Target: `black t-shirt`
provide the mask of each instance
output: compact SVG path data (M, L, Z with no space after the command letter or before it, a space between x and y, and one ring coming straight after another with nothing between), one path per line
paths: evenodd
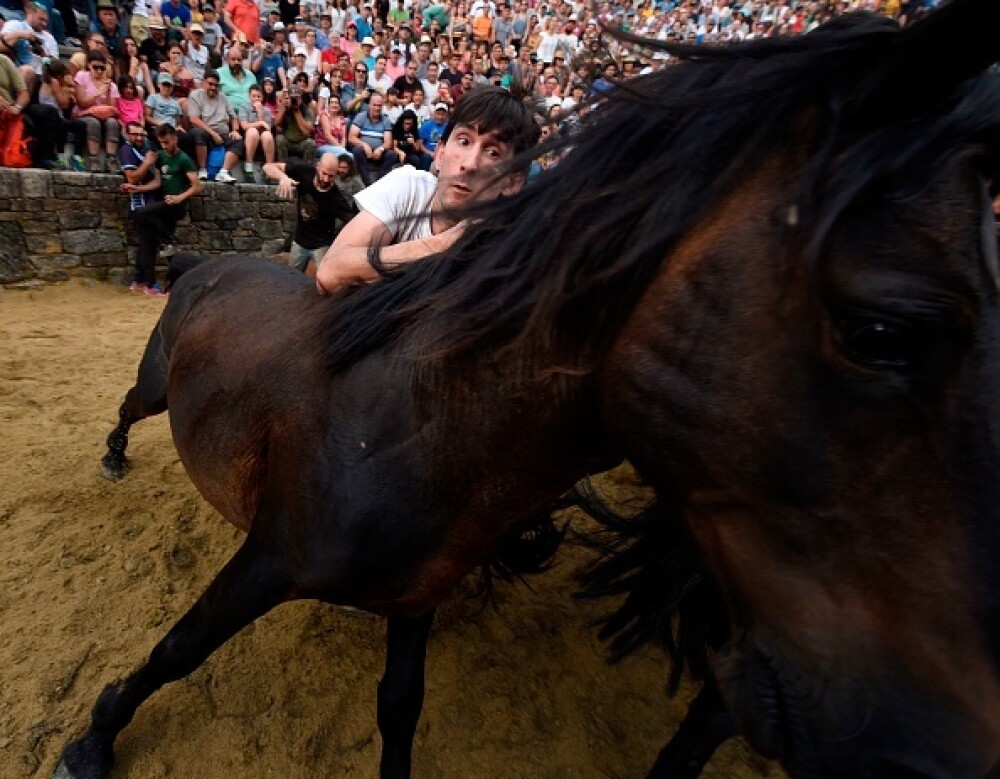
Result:
M392 86L398 91L401 97L404 90L408 90L412 93L417 87L423 89L422 82L418 79L414 79L412 82L408 81L405 74L400 76L394 81Z
M139 55L145 57L150 71L154 74L158 73L160 65L167 61L167 50L168 42L164 39L164 43L161 47L151 38L147 38L139 45Z
M303 163L286 163L285 174L297 182L297 203L298 211L296 225L293 237L295 242L307 249L314 249L330 245L337 234L336 224L337 218L346 223L357 211L335 184L327 191L318 191L315 186L316 173L314 166Z

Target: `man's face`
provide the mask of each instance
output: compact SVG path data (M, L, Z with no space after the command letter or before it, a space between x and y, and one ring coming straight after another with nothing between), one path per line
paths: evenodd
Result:
M45 9L41 8L36 5L29 5L29 10L26 14L26 20L33 30L37 32L41 32L47 29L48 21L48 13Z
M475 201L485 201L516 192L523 183L523 175L519 173L510 174L497 179L498 166L510 160L515 152L510 144L500 141L494 132L480 133L476 128L465 125L459 125L453 129L447 141L440 144L435 155L439 172L439 176L434 198L436 206L446 209L457 208ZM435 112L436 119L443 112Z
M351 167L349 162L345 160L338 160L337 165L337 176L342 179L348 178L351 174Z
M170 155L174 154L177 150L178 138L176 134L171 133L163 136L158 136L159 141L163 151Z
M104 29L113 29L117 24L117 15L113 10L107 9L102 9L98 11L98 17Z
M227 61L232 71L235 71L242 67L242 60L240 52L238 48L234 48L229 53L227 57Z
M418 67L416 62L411 60L406 66L405 71L406 77L411 80L415 79L417 74Z
M427 69L427 79L432 83L436 81L438 76L438 67L436 63L429 63Z
M316 172L314 183L317 190L322 191L329 191L334 184L338 170L339 162L331 155L324 155L319 161L316 166Z
M383 109L383 97L375 93L370 99L369 108L369 114L371 119L376 121L381 118Z
M471 73L467 73L462 76L461 84L463 91L468 91L472 89L473 81L473 77Z
M203 81L203 84L206 96L212 99L217 98L219 91L219 81L214 78L208 78Z
M456 73L459 69L459 66L461 59L460 55L456 54L450 57L449 62L449 66L452 71Z
M136 147L141 147L145 144L146 133L142 125L129 125L126 132L129 142Z

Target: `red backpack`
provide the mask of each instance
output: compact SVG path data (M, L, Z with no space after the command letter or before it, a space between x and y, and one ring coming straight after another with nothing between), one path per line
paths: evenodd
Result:
M32 159L27 143L32 139L25 132L24 120L22 116L5 113L0 116L0 166L15 168L24 168L32 166Z

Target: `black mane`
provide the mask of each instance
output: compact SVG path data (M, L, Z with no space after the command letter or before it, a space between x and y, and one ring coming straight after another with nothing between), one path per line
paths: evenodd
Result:
M337 371L394 338L405 327L415 357L457 352L475 345L510 343L542 324L573 369L588 370L606 347L673 245L720 199L768 156L786 149L807 149L811 160L788 203L800 206L799 241L816 251L834 218L866 189L919 160L941 158L955 146L995 135L1000 123L1000 104L994 87L971 90L921 102L918 116L901 110L888 117L884 94L898 94L876 78L880 67L893 74L885 53L902 32L893 22L867 14L851 14L800 37L768 39L725 48L658 45L691 60L627 83L604 101L583 123L561 163L516 195L496 202L475 214L478 220L449 252L387 271L380 282L346 290L328 308L324 328L329 366Z

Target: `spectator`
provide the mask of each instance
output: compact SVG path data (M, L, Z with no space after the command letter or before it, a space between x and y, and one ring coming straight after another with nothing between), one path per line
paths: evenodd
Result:
M168 60L168 44L165 29L165 25L161 16L155 15L149 18L149 38L140 42L139 49L139 57L144 59L151 73L158 74L162 64Z
M449 117L449 106L442 102L435 104L432 117L420 125L419 133L424 151L431 155L435 155L440 141L446 130Z
M383 105L383 114L390 124L394 125L401 115L404 109L404 105L396 89L390 87L385 94L385 101Z
M280 20L280 11L276 8L271 8L268 12L266 18L262 16L262 20L260 24L259 33L260 39L265 39L272 38L274 30L274 25L281 23Z
M374 54L375 41L371 36L367 36L361 40L360 48L356 50L352 56L352 60L356 62L363 62L370 71L375 68L375 62L376 58Z
M42 73L43 57L58 59L59 55L58 45L47 29L49 15L47 10L37 3L29 0L25 5L25 17L23 21L14 19L6 21L0 29L0 38L12 52L11 59L18 67L29 91L33 93L36 84Z
M305 34L305 39L302 47L305 53L305 72L309 75L311 83L315 84L319 76L322 52L316 47L317 37L316 30L309 28Z
M216 182L235 183L230 171L245 152L239 130L239 120L227 99L220 91L220 80L218 74L207 70L202 88L192 92L187 102L187 113L191 126L191 133L197 160L197 179L208 180L207 160L210 147L224 146L225 150L223 163L215 178ZM176 129L172 134L176 139Z
M438 93L440 81L438 76L439 72L439 67L437 63L432 61L428 63L426 77L421 80L425 98L425 103L430 105Z
M279 92L273 79L265 76L261 81L261 85L263 97L262 103L270 109L273 115L277 112L279 96Z
M315 276L317 266L335 238L339 228L336 222L345 223L353 217L356 209L335 184L338 166L337 157L328 153L321 156L315 166L301 162L269 163L264 166L265 175L278 181L278 197L290 200L294 191L298 194L296 223L293 235L292 249L294 266L311 277Z
M120 132L119 115L115 103L119 96L118 89L110 77L108 59L99 51L92 51L87 54L87 67L75 76L75 98L74 117L82 120L86 126L89 161L90 172L118 172L116 155ZM104 143L103 153L101 147L102 138Z
M373 92L368 86L368 76L369 72L367 66L359 62L352 66L353 82L342 85L341 94L341 102L344 107L346 115L352 119L366 109L367 103Z
M411 95L416 88L422 87L422 83L417 76L418 65L415 59L412 59L406 63L403 75L396 79L392 85L401 94L405 91L409 91Z
M175 130L171 125L163 124L156 130L161 149L156 156L156 165L162 176L163 200L146 206L134 214L134 220L140 239L137 261L136 283L147 285L145 293L159 297L165 294L155 279L155 264L161 242L165 244L173 240L173 234L177 223L186 215L186 202L201 191L201 184L194 164L188 156L178 148L178 138Z
M385 68L386 74L394 81L404 73L405 66L401 58L402 50L398 45L393 44L390 49Z
M408 22L411 16L405 6L405 0L396 0L395 5L387 14L387 20L393 27L397 27L403 23Z
M340 99L335 95L331 95L326 106L320 110L314 136L317 147L317 154L321 156L327 153L332 153L339 158L347 153L346 144L347 122L341 106Z
M211 2L205 2L202 7L203 19L201 23L204 30L203 43L210 51L209 67L214 68L221 64L222 48L226 35L218 19L215 7Z
M117 84L119 95L114 104L118 111L120 125L125 128L130 123L142 126L144 122L144 105L134 80L131 76L126 75L119 78Z
M275 48L274 41L270 38L263 40L263 55L260 60L256 76L259 83L263 84L265 79L269 79L274 83L281 84L281 89L287 89L287 59L283 51Z
M349 131L349 147L355 159L358 172L366 186L389 172L399 161L399 156L393 149L392 127L383 114L384 97L376 93L369 98L367 111L355 117Z
M137 213L146 207L160 200L159 193L162 181L157 165L157 154L148 145L145 130L141 123L126 122L125 142L119 150L119 164L126 181L121 186L121 190L128 195L127 208L129 217L134 219ZM135 275L129 290L136 292L146 292L156 281L154 273L140 261L142 254L137 254Z
M341 39L340 48L351 57L353 63L355 61L354 56L359 49L360 45L358 37L358 30L357 23L352 20L347 23L344 37Z
M196 83L200 83L204 76L204 72L208 68L211 55L209 47L204 43L205 33L204 25L198 22L193 22L187 30L187 37L184 43L185 48L184 65L193 75Z
M185 67L183 51L180 43L171 43L168 47L168 60L160 65L160 74L165 73L171 76L174 84L174 96L181 100L183 105L185 100L189 97L193 90L197 89L200 85L196 84L193 73Z
M412 110L417 117L419 125L431 118L431 110L426 102L422 86L418 86L413 92L411 100L404 106L404 110Z
M337 156L337 176L336 183L338 187L348 200L353 203L353 197L364 188L364 184L361 180L355 169L353 156L348 153Z
M185 113L180 101L173 96L173 81L169 74L164 73L160 77L158 84L158 92L148 97L145 103L145 122L151 140L158 144L156 140L156 131L161 124L168 124L176 128L178 133L186 134L181 123L184 117Z
M232 47L226 55L227 65L218 72L220 83L220 91L227 99L232 109L237 112L249 103L249 87L257 83L254 74L244 68L243 61L239 47Z
M416 114L412 110L408 109L403 111L400 117L393 126L392 134L395 148L404 163L412 166L420 170L429 170L432 160L432 156L426 152L419 134L418 121Z
M462 74L461 80L459 84L451 88L451 95L453 102L457 103L462 97L470 92L474 87L474 80L472 72L467 72Z
M156 87L147 63L141 57L139 51L139 45L136 39L130 35L124 38L120 55L116 63L116 70L119 76L130 76L135 82L139 90L140 97L144 98L156 93Z
M247 42L251 44L256 43L260 36L259 21L259 11L255 0L227 0L224 13L224 20L226 24L234 33L234 39L236 32L242 32Z
M375 60L374 70L370 74L368 80L368 85L370 89L384 96L389 88L393 86L393 81L385 71L386 63L386 59L384 55L379 55Z
M320 15L319 29L316 32L316 47L322 52L329 48L334 37L339 41L339 34L332 29L332 16L329 10L324 10Z
M300 157L305 163L312 163L315 158L316 145L312 136L315 119L315 113L308 93L303 91L299 84L293 83L288 92L279 103L278 111L275 117L275 123L282 131L277 140L277 151L278 159L284 162L291 156Z
M121 23L119 10L113 0L99 0L96 6L97 20L91 23L91 31L100 34L106 48L106 53L112 61L118 54L123 39L125 35L125 31Z
M52 107L58 112L56 142L56 150L62 149L62 154L56 157L55 167L82 172L86 171L86 162L79 153L86 150L86 126L80 119L69 119L75 102L75 84L66 66L62 61L56 59L48 62L43 66L42 82L38 92L38 103Z
M190 9L188 5L180 0L163 0L159 8L159 13L168 27L176 33L178 39L182 39L184 31L192 21Z
M315 84L309 74L306 65L307 52L304 46L298 46L295 50L292 60L292 64L288 70L287 75L289 82L294 82L297 76L301 75L305 76L307 87L311 90Z
M256 181L255 166L258 149L263 151L265 164L275 162L276 147L273 133L274 117L271 111L263 102L263 90L259 85L254 84L249 87L248 104L237 110L241 129L244 135L245 153L244 171L248 181Z

